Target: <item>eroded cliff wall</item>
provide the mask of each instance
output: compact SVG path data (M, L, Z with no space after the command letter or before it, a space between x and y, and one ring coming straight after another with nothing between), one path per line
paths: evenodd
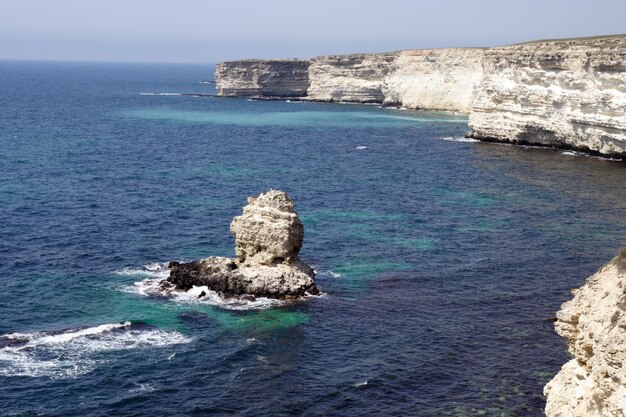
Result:
M481 62L484 54L484 49L466 48L417 50L399 52L391 70L383 84L384 104L404 107L414 109L447 110L465 112L471 112L474 85L482 79L483 70Z
M247 60L218 63L216 73L217 95L268 98L295 98L304 100L371 103L415 109L460 111L470 113L468 136L482 140L518 143L564 148L626 159L626 36L547 41L492 48L457 48L403 51L390 53L323 56L307 60Z
M588 279L582 287L573 291L574 296L572 300L564 303L557 315L556 331L567 340L569 350L574 358L565 364L557 375L546 385L544 392L547 397L546 416L551 417L626 417L626 247L621 254Z
M308 90L309 99L320 101L374 103L382 103L385 99L383 91L385 81L390 72L397 57L397 53L387 54L360 54L325 56L313 58L309 70L310 86Z
M418 50L375 54L358 54L323 56L307 60L246 60L219 63L216 70L217 93L221 96L296 98L315 101L373 103L416 109L445 110L470 112L474 86L482 77L481 59L484 53L483 49L455 49Z
M570 148L607 155L626 155L626 37L609 37L605 38L538 42L488 49L483 60L484 77L474 90L473 104L469 120L470 136L478 139L504 141Z
M240 97L273 97L280 98L301 97L305 96L309 87L309 77L308 69L310 64L310 60L242 60L219 63L216 67L216 84L217 94L221 96Z

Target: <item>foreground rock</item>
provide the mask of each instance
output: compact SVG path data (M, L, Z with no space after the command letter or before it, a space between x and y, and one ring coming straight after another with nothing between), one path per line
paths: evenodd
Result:
M234 218L230 227L236 241L236 258L212 257L188 263L170 263L171 272L169 278L162 282L162 289L188 290L195 286L203 286L227 296L266 297L280 299L292 299L309 294L314 296L320 292L315 285L313 270L299 259L298 255L303 242L304 228L295 211L294 204L287 194L281 191L273 190L248 199L248 205L244 207L242 215Z
M573 291L574 298L564 304L557 314L556 331L567 340L570 353L574 356L546 386L544 392L547 397L546 416L551 417L611 417L626 416L626 247L621 254L588 279L581 288Z

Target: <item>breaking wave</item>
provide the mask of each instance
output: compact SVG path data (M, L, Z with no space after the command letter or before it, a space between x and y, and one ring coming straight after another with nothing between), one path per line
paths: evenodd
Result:
M140 92L139 95L144 96L181 96L182 94L183 93L179 93L159 92Z
M123 268L114 272L115 274L120 275L126 276L149 277L164 279L169 276L169 270L167 267L168 263L158 262L145 265L139 268Z
M440 138L440 140L452 142L472 143L480 142L479 140L471 138L461 137L442 137L444 138Z
M148 278L141 281L136 282L131 286L125 287L125 291L134 293L148 297L167 297L176 302L206 304L230 310L252 310L265 309L277 306L284 305L288 301L267 298L263 297L225 297L218 293L209 289L207 286L195 286L187 291L173 291L165 293L160 287L160 283L163 278L157 279Z
M100 364L108 360L106 353L124 350L167 347L172 345L189 343L191 339L177 332L161 330L141 323L126 322L122 323L103 324L98 326L57 331L45 331L30 333L8 333L0 336L0 376L17 376L63 378L74 377L90 372Z

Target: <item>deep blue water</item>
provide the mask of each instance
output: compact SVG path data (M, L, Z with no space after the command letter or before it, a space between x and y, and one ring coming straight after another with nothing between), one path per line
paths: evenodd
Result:
M380 109L375 106L277 102L140 94L194 92L211 93L211 86L198 82L212 77L212 66L0 62L0 317L0 414L19 416L327 415L340 416L542 416L542 388L568 358L565 345L547 320L587 277L616 253L626 235L626 168L623 163L565 154L557 151L454 141L467 130L466 117L442 113ZM291 193L306 228L302 258L315 266L325 296L293 304L260 309L234 310L206 303L155 299L139 294L135 282L159 276L159 263L235 253L228 225L249 197L274 187Z

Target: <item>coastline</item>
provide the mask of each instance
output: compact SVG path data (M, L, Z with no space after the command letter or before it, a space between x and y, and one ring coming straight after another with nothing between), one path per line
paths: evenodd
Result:
M310 59L267 60L255 59L223 62L216 65L216 94L221 97L243 97L258 100L279 100L374 104L384 107L458 112L468 114L469 120L467 137L483 141L519 144L577 151L595 156L626 160L626 113L623 109L626 102L626 35L539 41L489 48L449 48L399 51L395 52L322 56Z

